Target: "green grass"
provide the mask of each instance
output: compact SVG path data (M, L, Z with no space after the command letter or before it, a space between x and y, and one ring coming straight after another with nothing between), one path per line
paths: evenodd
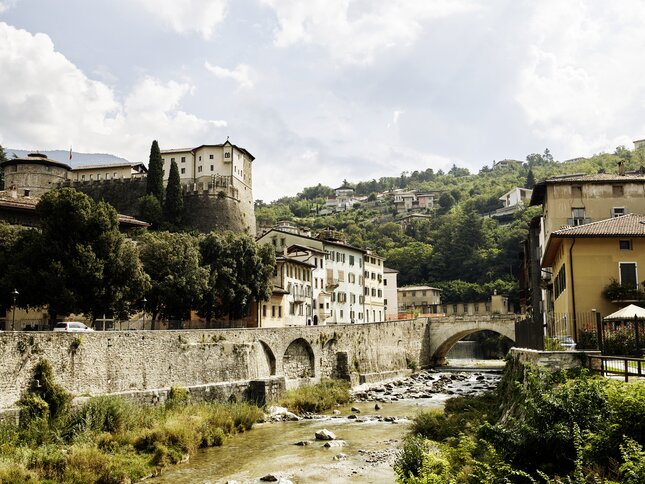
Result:
M248 430L264 415L261 409L250 404L179 404L172 401L165 407L137 407L118 397L97 397L54 421L38 418L18 426L5 423L0 426L0 482L86 482L117 483L142 479L180 461L187 455L192 455L200 448L222 445L227 435Z
M295 413L314 412L316 413L333 408L336 404L345 404L350 402L350 383L342 380L335 380L327 379L315 385L309 385L288 391L282 399L280 399L279 404L286 407L291 411Z

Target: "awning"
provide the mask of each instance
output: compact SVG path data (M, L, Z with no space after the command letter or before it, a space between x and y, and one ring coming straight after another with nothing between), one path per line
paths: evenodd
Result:
M616 321L620 320L623 321L637 319L645 319L645 309L633 304L631 304L609 315L604 318L605 321Z

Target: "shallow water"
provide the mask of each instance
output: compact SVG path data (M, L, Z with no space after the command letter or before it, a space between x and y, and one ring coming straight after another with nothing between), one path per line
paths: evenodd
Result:
M172 469L155 479L154 483L218 483L233 480L242 483L258 483L260 477L270 474L288 479L294 483L395 483L395 474L391 466L395 454L409 428L410 421L403 417L412 418L420 410L442 407L448 395L439 393L428 398L381 403L382 409L376 412L373 402L362 402L339 408L341 416L328 416L322 419L257 424L251 431L228 438L224 446L201 451L187 463ZM324 428L334 432L337 438L346 441L345 447L323 448L323 442L314 440L314 432ZM381 421L369 421L368 416L399 417L397 423ZM352 414L351 405L361 410L356 421L346 418ZM347 456L345 460L334 460L334 456L341 453ZM310 445L298 446L293 444L306 440L311 441ZM476 376L470 376L467 383L472 383ZM457 388L463 386L465 382L456 382Z

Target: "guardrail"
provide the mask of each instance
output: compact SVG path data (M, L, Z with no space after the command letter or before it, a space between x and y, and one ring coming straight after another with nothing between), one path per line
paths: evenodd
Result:
M645 359L641 358L606 356L590 356L588 358L588 366L593 371L599 372L602 376L613 375L623 375L626 383L629 379L629 375L641 378L645 377Z

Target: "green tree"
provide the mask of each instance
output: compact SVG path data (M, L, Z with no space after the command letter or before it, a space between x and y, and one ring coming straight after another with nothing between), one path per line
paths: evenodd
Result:
M158 144L155 139L152 143L150 152L147 177L147 184L146 193L154 195L162 204L163 200L163 176L164 178L163 162Z
M431 262L433 249L430 244L415 241L404 246L394 248L385 253L386 260L388 266L399 271L399 284L404 285L430 280L431 275Z
M166 189L166 194L163 205L164 218L171 226L176 227L180 225L183 217L184 207L183 193L181 185L178 166L174 160L171 163L168 182Z
M533 189L534 186L536 181L533 173L532 168L529 168L526 180L524 187L528 189Z
M209 321L214 317L228 316L231 320L238 319L247 315L252 303L270 299L273 275L275 268L275 254L272 247L264 245L259 247L252 238L247 235L229 232L223 233L212 232L201 240L200 247L203 263L208 272L208 288L204 295L199 312Z
M445 192L440 195L438 202L440 209L440 213L443 214L447 213L452 207L456 203L454 198L449 192Z
M160 201L152 194L147 194L139 199L139 217L144 221L150 223L152 229L157 229L163 224L163 212Z
M166 318L174 320L181 320L187 317L191 309L195 308L199 304L207 287L208 273L201 265L198 241L197 237L184 233L157 232L144 234L139 240L140 257L145 271L150 278L151 287L147 295L147 306L152 314L153 328L156 321L161 318Z
M96 203L86 195L70 188L49 191L43 195L36 208L40 221L40 231L24 231L17 243L13 272L19 285L21 305L32 307L47 306L52 324L58 314L83 313L93 319L100 315L107 314L124 319L134 310L149 284L138 258L136 247L120 233L116 210L105 202Z

